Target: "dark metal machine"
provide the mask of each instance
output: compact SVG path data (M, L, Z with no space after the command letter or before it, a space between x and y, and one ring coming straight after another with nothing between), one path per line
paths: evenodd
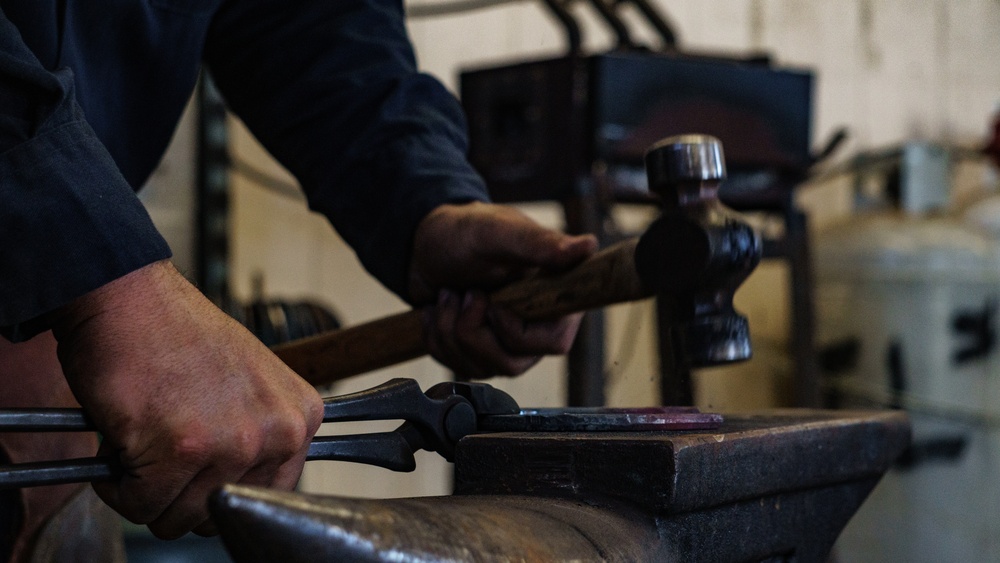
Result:
M663 138L695 131L716 137L724 144L732 177L724 189L724 200L735 206L777 205L790 189L779 181L786 175L797 181L812 163L811 136L812 75L807 72L774 68L762 59L737 60L685 55L675 52L619 51L603 54L531 61L466 71L461 75L461 99L470 122L470 159L487 181L492 196L499 201L561 201L579 192L581 180L593 181L595 168L617 199L648 200L648 187L642 168L646 148Z

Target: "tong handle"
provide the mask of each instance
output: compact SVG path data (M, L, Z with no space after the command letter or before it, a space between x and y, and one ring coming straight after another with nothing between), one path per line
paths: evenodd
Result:
M431 399L424 394L414 379L396 378L373 388L354 393L324 399L324 422L333 422L400 419L433 425L438 419L446 400ZM27 432L55 432L96 430L81 408L11 408L0 410L0 431Z
M383 432L379 433L316 437L312 440L306 460L311 461L316 460L345 461L373 465L400 472L409 472L415 470L414 448L400 432Z
M0 431L23 432L57 432L94 430L95 428L80 408L9 408L0 410Z
M310 445L306 461L320 460L343 461L379 466L394 471L407 472L415 470L414 450L401 432L386 432L380 433L315 437ZM19 464L0 466L0 490L14 488L97 481L105 481L119 478L123 471L119 461L113 456L95 457Z
M431 399L424 394L415 380L406 378L396 378L375 387L350 394L332 397L324 399L324 422L335 422L397 419L432 423L436 420L444 402Z
M83 482L111 480L121 475L121 466L115 458L108 456L64 460L15 464L8 466L0 466L0 490L14 488Z
M405 424L393 432L315 437L310 445L306 460L330 460L363 463L403 472L415 470L414 452L421 449L436 452L450 460L457 440L476 430L478 410L516 412L516 403L507 395L484 384L440 384L434 388L433 398L422 392L417 381L398 377L370 390L324 399L324 422L383 420L405 420ZM122 474L122 468L114 456L76 459L0 466L0 489L115 479ZM81 409L0 409L0 431L85 431L95 429Z

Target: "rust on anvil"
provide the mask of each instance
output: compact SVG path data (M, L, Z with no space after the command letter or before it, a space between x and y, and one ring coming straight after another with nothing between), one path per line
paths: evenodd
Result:
M228 486L213 497L212 513L227 548L236 563L308 563L342 561L599 561L622 562L655 561L660 552L654 518L630 509L610 510L579 502L521 497L443 497L383 500L334 498L273 491L254 487Z

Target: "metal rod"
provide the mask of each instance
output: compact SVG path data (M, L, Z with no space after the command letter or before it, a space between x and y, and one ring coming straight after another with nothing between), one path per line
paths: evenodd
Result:
M315 437L310 445L306 460L346 461L379 466L395 471L411 472L415 467L412 449L403 436L393 432L367 434ZM123 475L123 469L118 459L112 456L95 457L4 465L0 465L0 490L14 488L113 480Z
M197 215L196 223L197 241L196 254L198 287L209 299L218 304L224 302L229 293L229 231L229 174L228 137L225 105L209 74L204 73L199 84L197 95L199 105L198 128Z
M611 7L606 4L604 0L589 0L589 2L594 9L611 29L616 37L617 48L622 49L629 49L634 47L635 45L631 38L628 28Z
M110 480L121 474L121 467L116 459L109 457L95 457L87 458L29 463L4 466L0 466L0 489L62 484L69 483Z
M672 51L677 49L677 38L675 33L667 21L651 3L646 0L622 0L622 3L629 2L635 6L657 32L663 43L663 49L667 51Z
M49 408L41 409L14 408L10 409L0 409L0 431L4 432L71 431L79 431L94 430L94 428L81 409L67 408Z
M566 8L562 0L543 0L544 4L559 21L562 26L567 38L568 50L568 55L573 56L577 55L581 52L582 38L581 28L575 17Z

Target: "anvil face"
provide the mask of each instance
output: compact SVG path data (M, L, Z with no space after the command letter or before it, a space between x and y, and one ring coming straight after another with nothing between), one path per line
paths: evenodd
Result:
M909 424L900 412L859 413L814 411L779 411L756 416L727 416L723 427L709 431L550 434L543 432L480 434L462 439L456 452L456 496L412 499L368 500L312 496L233 486L216 495L212 510L226 544L236 562L395 561L713 561L824 561L838 533L909 441Z

